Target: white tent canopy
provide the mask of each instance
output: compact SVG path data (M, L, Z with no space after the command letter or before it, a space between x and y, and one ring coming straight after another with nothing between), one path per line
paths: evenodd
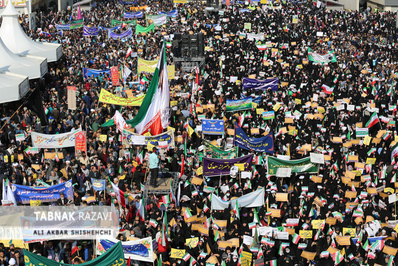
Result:
M29 90L29 82L28 77L21 75L13 73L7 72L3 72L5 73L0 73L0 103L10 102L19 100L26 95Z
M73 7L79 6L80 5L91 4L92 0L84 0L79 2L78 2L74 4L73 3Z
M47 58L47 62L54 62L58 60L62 55L62 47L60 44L56 44L40 42L36 42L32 40L26 35L21 26L19 22L18 13L12 3L12 1L8 1L7 7L3 10L2 15L3 19L2 24L0 30L0 36L3 40L4 43L14 54L23 55L29 54L27 55L39 56Z
M27 55L22 57L14 54L6 47L1 38L0 39L0 58L1 56L0 65L0 72L8 71L25 76L27 76L31 79L41 78L46 74L48 70L47 63L47 59L42 57L34 56Z

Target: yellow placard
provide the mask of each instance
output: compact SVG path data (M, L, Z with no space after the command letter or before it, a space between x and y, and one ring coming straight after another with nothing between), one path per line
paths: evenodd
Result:
M320 229L322 224L324 221L325 220L313 220L312 223L312 228L315 229Z
M336 236L336 240L339 245L344 246L349 246L351 243L350 238L352 237L350 236Z
M30 206L40 206L41 204L41 200L30 200Z
M273 109L275 112L278 111L281 106L279 103L276 103L273 108Z
M371 164L372 165L376 163L376 158L367 158L366 163L367 164Z
M295 102L297 104L301 104L302 103L301 99L297 99L296 97Z
M103 103L119 105L126 106L141 106L142 103L146 95L142 95L137 97L131 98L127 98L119 97L103 89L102 88L100 94L99 98L99 102L103 102Z
M198 168L196 172L198 176L203 174L203 166L202 166ZM202 181L203 183L203 180Z
M264 109L262 108L258 108L257 110L256 108L256 113L260 115L262 115L264 111Z
M252 253L244 251L243 251L241 255L241 265L244 266L251 266L252 262Z
M99 139L101 140L99 141L106 142L107 140L107 135L100 135Z
M288 193L276 193L276 201L281 202L288 202Z
M300 237L306 239L312 239L313 237L313 231L311 230L300 230L299 233Z
M351 237L353 237L354 239L355 235L355 228L343 228L343 235L346 235L346 233L349 233Z
M212 255L214 256L209 257L209 259L207 259L206 264L217 264L218 262L217 258L215 257L217 256Z
M148 151L152 151L154 147L155 149L155 146L150 143L147 144L147 149Z
M184 256L186 252L185 249L177 249L171 248L171 253L170 257L173 258L180 259L184 257L182 256Z
M364 144L366 145L369 145L372 138L369 136L365 136L364 140Z
M178 102L179 101L170 101L170 106L177 106Z
M192 248L196 247L199 241L199 238L197 237L194 238L186 239L186 241L185 241L187 245L191 248Z
M141 59L142 58L138 58L138 66L137 71L139 76L142 72L152 74L154 73L158 62L158 60L153 60L153 61ZM171 80L175 78L175 65L168 65L167 68L168 79Z
M398 250L397 248L395 248L385 245L383 249L383 253L393 256L395 256Z
M243 163L241 164L235 164L233 165L237 166L240 171L244 171L245 168Z
M301 255L301 257L302 257L308 260L314 260L315 256L316 256L316 252L303 251Z

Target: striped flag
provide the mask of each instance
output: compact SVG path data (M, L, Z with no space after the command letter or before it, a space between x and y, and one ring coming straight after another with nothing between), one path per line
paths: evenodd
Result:
M373 113L366 125L367 128L371 128L372 127L379 122L379 119L377 113Z
M184 218L186 219L190 219L188 218L192 217L192 214L188 207L187 207L184 213Z
M151 219L150 219L149 223L152 227L156 228L158 224L156 221L157 220Z
M299 237L301 236L295 233L293 236L292 243L294 243L296 246L299 241L301 237Z
M184 253L186 254L181 258L185 261L188 261L191 257L192 256L188 253Z

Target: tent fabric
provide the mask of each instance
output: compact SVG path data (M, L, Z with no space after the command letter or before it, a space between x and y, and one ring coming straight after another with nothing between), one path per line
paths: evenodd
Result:
M0 103L10 102L19 100L27 94L29 90L29 82L28 77L21 75L8 72L0 73Z
M22 75L27 76L31 79L35 79L43 77L47 73L48 69L47 64L47 59L42 57L32 56L27 55L22 57L14 54L6 47L2 39L0 37L0 58L1 56L0 65L0 72L8 71L14 73Z
M72 5L74 6L71 7L75 7L80 5L89 4L93 1L91 0L85 0L78 2Z
M3 18L2 24L0 30L0 36L3 40L4 43L11 52L18 55L27 55L39 56L47 58L47 62L54 62L61 58L62 54L62 46L58 44L35 42L28 37L23 30L19 22L18 13L12 3L12 1L9 1L6 7L3 11L1 15Z

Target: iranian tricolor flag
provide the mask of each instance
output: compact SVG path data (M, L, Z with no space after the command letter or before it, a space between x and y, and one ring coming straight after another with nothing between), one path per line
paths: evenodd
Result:
M192 96L195 95L195 94L199 87L199 68L195 68L196 73L196 77L194 82L192 82ZM193 105L193 104L194 103L190 104Z
M141 221L145 221L145 210L146 206L144 197L142 197L141 201L140 199L140 204L137 211L136 216L138 216L139 217Z
M126 58L130 56L132 54L132 50L130 46L129 47L126 53Z
M124 131L122 130L127 128L127 124L122 116L118 110L116 110L115 115L114 113L113 119L118 131L121 133L123 132Z
M343 262L344 257L342 256L340 251L338 251L333 254L333 259L335 263L334 265L338 265L342 260Z
M330 87L324 84L323 84L321 88L323 89L323 93L324 92L327 94L332 94L334 89L334 87Z
M145 97L136 117L129 123L133 127L135 127L138 134L144 134L151 128L151 135L159 135L169 124L170 95L167 71L165 47L163 45L159 60Z
M396 144L396 146L395 144L391 150L391 161L392 161L394 157L398 154L398 144Z
M367 128L371 128L372 127L379 122L379 119L377 113L373 113L366 125Z
M124 193L124 192L119 189L118 186L117 186L111 181L109 177L108 178L108 179L112 187L112 189L114 192L118 200L123 207L126 208Z

